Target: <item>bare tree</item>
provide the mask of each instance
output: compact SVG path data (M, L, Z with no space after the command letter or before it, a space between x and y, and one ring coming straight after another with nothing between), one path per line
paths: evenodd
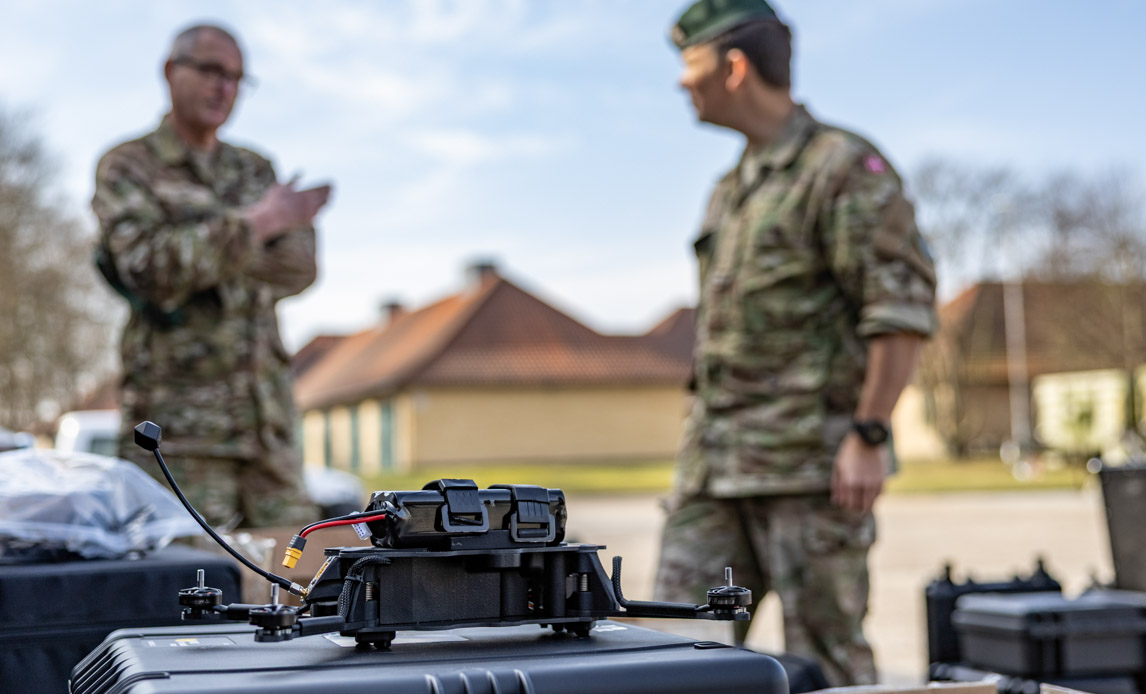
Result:
M1038 193L1039 222L1045 231L1043 243L1031 268L1033 276L1050 281L1085 279L1122 284L1140 282L1146 277L1146 208L1143 204L1142 191L1134 176L1125 171L1112 170L1092 177L1086 177L1075 172L1065 172L1052 176Z
M912 191L917 204L920 225L934 249L939 273L945 283L955 286L966 285L990 276L998 276L1008 269L1000 267L1001 251L1020 246L1030 232L1029 223L1034 216L1033 207L1035 198L1015 172L1005 167L975 167L936 157L930 157L919 166L911 177Z
M27 119L0 110L0 426L20 430L50 417L75 399L83 388L93 388L100 378L108 375L112 345L112 325L118 312L95 272L91 260L91 240L79 219L67 214L65 202L53 197L54 169L38 138L28 132Z
M1041 301L1029 307L1024 325L1036 327L1038 348L1057 357L1050 362L1075 364L1074 368L1123 368L1132 381L1132 370L1146 359L1146 219L1141 191L1134 178L1121 170L1091 176L1077 171L1054 174L1038 185L1029 185L1007 168L969 166L933 157L918 168L912 179L921 225L935 249L940 277L949 290L985 280L1004 279L1058 287L1055 301ZM965 452L980 426L974 404L969 405L962 371L969 357L950 320L960 311L956 301L938 335L925 350L919 376L931 420L954 453ZM1136 420L1133 397L1128 409L1131 427Z
M1018 251L1031 233L1030 222L1034 216L1034 197L1018 176L1007 167L976 167L932 156L918 167L911 178L911 189L917 205L919 223L934 252L942 290L970 285L983 279L1021 272L1024 260ZM983 425L981 414L966 403L961 370L965 362L964 345L953 332L957 326L942 324L938 335L926 347L920 363L918 379L924 395L926 415L953 454L963 456Z
M1063 302L1045 320L1073 328L1069 333L1077 339L1088 338L1086 347L1103 366L1123 369L1128 383L1125 431L1138 431L1141 408L1136 392L1135 369L1146 360L1146 317L1143 310L1146 297L1146 207L1143 203L1143 192L1136 177L1124 170L1113 169L1088 178L1073 172L1061 173L1050 178L1040 192L1039 207L1046 236L1031 269L1031 276L1046 281L1083 283L1100 287L1099 296L1085 305L1078 301Z

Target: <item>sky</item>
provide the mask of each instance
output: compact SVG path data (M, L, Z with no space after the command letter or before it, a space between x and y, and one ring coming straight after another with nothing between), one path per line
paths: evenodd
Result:
M318 222L320 279L309 290L280 304L280 320L287 347L298 349L317 334L358 332L378 320L380 304L394 299L415 308L461 289L467 263L492 259L504 276L602 333L641 333L696 296L692 239L712 185L737 159L744 143L739 135L696 123L686 95L677 86L679 56L666 39L668 28L688 3L674 0L389 0L385 1L213 0L0 0L0 110L25 114L57 162L60 198L95 230L89 207L95 162L110 146L153 129L169 105L160 67L176 32L196 22L223 23L239 35L256 88L244 92L221 137L269 156L283 179L300 172L304 183L334 182L335 195ZM1146 62L1146 3L1141 0L864 0L789 0L775 5L794 31L794 94L817 118L864 134L905 174L931 155L973 164L1010 166L1033 178L1063 169L1140 171L1146 158L1146 96L1141 75Z

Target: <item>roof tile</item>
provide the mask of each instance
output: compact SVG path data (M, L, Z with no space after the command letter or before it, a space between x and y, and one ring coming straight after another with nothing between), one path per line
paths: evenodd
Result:
M456 294L424 308L401 315L391 323L344 338L299 378L295 393L301 409L312 409L384 395L415 385L464 386L561 384L565 385L684 384L690 361L664 349L651 337L603 336L500 277L475 289Z

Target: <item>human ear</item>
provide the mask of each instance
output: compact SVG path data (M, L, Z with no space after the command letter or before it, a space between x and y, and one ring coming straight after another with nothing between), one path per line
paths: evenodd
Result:
M725 55L725 61L729 69L729 73L726 79L726 88L730 91L734 91L740 87L747 79L749 68L749 63L747 57L740 49L732 48L727 51Z

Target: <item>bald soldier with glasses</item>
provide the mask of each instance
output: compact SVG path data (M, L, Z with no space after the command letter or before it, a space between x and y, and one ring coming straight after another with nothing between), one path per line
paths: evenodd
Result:
M318 517L304 490L301 465L294 441L295 421L288 356L280 338L274 307L278 300L304 291L316 278L314 218L330 198L330 185L298 191L294 182L279 183L271 163L260 154L219 141L217 132L229 118L240 90L251 83L235 36L219 26L201 25L188 28L177 36L162 70L170 92L171 108L154 132L112 148L99 162L92 206L101 226L96 263L111 286L127 300L131 311L122 336L122 423L118 454L157 474L144 452L132 444L132 426L149 419L164 427L164 445L174 475L197 509L213 524L252 527L303 524Z

